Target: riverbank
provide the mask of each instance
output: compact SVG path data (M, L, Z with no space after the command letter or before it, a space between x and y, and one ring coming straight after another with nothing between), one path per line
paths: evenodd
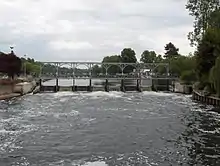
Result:
M194 90L192 95L192 99L200 102L204 104L206 104L220 107L220 98L219 98L215 96L208 96L201 92Z
M13 93L13 85L0 85L0 100L4 100L9 99L16 97L18 97L21 95L17 93Z
M0 100L5 100L10 99L15 97L19 97L29 93L33 92L33 90L34 90L36 86L36 82L32 81L33 82L25 82L14 84L4 85L0 85Z

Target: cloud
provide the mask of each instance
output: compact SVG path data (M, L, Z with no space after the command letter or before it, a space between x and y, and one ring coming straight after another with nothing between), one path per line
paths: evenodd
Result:
M88 49L93 48L92 44L91 44L87 42L81 42L65 41L62 40L58 41L52 41L50 44L52 49L57 50L63 50L67 49L72 50L70 49L77 50L79 49L79 50L87 48L85 49Z
M154 50L159 54L163 54L165 43L172 42L180 49L180 53L187 54L194 50L189 45L187 38L187 33L192 30L193 21L185 9L185 1L169 0L156 0L152 1L144 0L113 0L109 1L97 0L63 0L65 1L56 0L0 0L0 50L5 51L9 50L9 45L14 44L16 53L21 56L25 54L36 59L44 61L64 60L73 61L101 61L104 56L110 55L119 54L124 47L130 47L135 50L138 58L143 51L147 49Z

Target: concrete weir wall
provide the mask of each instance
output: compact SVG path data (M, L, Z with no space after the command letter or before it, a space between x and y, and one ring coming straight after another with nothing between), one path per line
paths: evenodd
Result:
M174 92L179 93L187 94L191 94L192 92L192 86L190 85L184 85L179 82L175 82L174 88L175 86L174 91Z
M15 85L13 91L15 93L20 93L22 95L28 94L29 93L33 91L33 90L36 86L36 82L34 81L32 82L28 82L20 83Z

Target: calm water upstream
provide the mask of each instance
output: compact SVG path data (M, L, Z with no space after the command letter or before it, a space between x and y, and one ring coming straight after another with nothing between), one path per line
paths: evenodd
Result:
M59 93L53 93L30 95L10 101L4 101L0 102L0 166L75 166L79 165L86 166L169 166L220 166L220 114L208 110L213 109L209 106L203 106L191 101L190 96L175 94L147 92L140 93L102 92L83 93L61 92Z

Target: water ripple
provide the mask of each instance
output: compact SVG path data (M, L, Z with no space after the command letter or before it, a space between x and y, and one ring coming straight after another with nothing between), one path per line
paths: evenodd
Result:
M121 165L165 166L174 165L220 165L220 141L220 116L213 107L201 105L192 101L190 96L168 93L145 92L141 93L104 92L78 93L62 92L64 93L51 93L26 96L21 98L10 101L0 101L0 165L29 165L33 166L42 165L61 165L68 166L76 165L89 166L98 165L102 166Z

